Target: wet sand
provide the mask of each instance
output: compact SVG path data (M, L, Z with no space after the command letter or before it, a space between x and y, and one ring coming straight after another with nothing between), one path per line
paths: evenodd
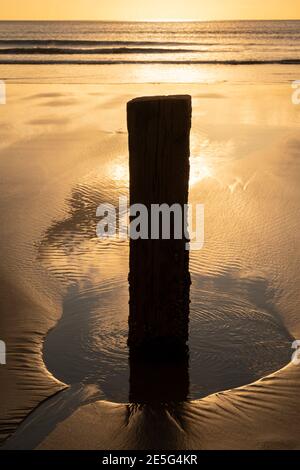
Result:
M1 368L0 432L3 440L16 431L4 444L5 449L200 449L299 448L299 410L300 368L290 364L292 339L300 338L299 307L299 167L300 143L298 135L300 108L291 103L291 85L232 85L217 84L106 85L8 85L8 106L0 107L1 143L0 151L1 201L1 338L7 342L7 365ZM113 202L128 190L126 117L124 104L134 96L190 92L193 98L193 123L191 143L191 174L190 201L205 203L205 246L202 251L191 253L190 270L192 277L188 381L188 402L180 404L136 406L128 404L130 374L126 344L128 307L128 244L100 242L95 235L96 222L95 209L100 202Z

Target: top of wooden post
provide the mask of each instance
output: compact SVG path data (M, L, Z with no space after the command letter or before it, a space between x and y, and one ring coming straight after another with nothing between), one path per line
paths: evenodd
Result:
M128 128L135 129L135 132L142 133L148 132L147 123L155 121L159 122L159 126L167 128L173 133L178 133L190 131L191 126L192 104L192 100L190 95L166 95L164 96L148 96L135 98L127 103L127 118ZM154 137L157 131L153 128Z
M133 99L128 102L128 106L129 105L140 102L145 102L154 101L152 102L159 101L184 101L191 104L191 96L189 95L161 95L156 96L150 96L138 97Z
M164 107L173 106L178 106L182 109L186 109L190 114L192 105L191 100L191 95L165 95L161 96L152 96L138 97L133 99L127 103L127 111L144 109L142 110L149 110L156 108L154 107L160 105Z

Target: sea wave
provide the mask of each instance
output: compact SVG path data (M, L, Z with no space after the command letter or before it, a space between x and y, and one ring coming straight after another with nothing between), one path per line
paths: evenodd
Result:
M265 39L256 38L258 40L249 41L249 38L244 38L244 42L241 38L236 38L236 40L228 41L224 44L218 40L212 41L213 40L208 41L204 39L198 40L175 41L157 40L85 40L48 39L0 39L0 50L8 47L21 48L25 50L29 47L39 47L48 48L55 47L59 48L72 47L79 49L97 47L112 47L116 46L121 47L158 47L162 48L169 47L184 47L195 46L199 47L204 46L219 46L223 45L228 46L242 46L246 44L248 46L260 46L266 43ZM268 45L272 44L272 40L268 41ZM300 40L300 33L299 36L298 40ZM296 38L289 38L292 40Z
M199 42L181 41L155 41L121 40L77 40L55 39L44 40L30 39L0 39L0 47L5 46L18 46L22 47L27 46L36 46L49 47L58 46L62 47L75 46L79 48L86 46L92 47L95 46L176 46L199 45ZM205 43L205 45L209 45L220 44L217 42L212 43Z
M41 65L114 65L131 64L172 65L277 65L296 65L300 64L300 58L280 59L258 60L260 59L248 60L173 60L123 60L115 59L117 60L106 59L95 60L81 59L72 59L68 60L55 58L51 59L44 59L39 57L35 60L30 58L12 59L5 59L0 56L0 64Z
M196 50L190 49L182 49L160 48L130 48L126 47L112 48L96 48L90 49L68 48L49 48L38 47L34 48L14 48L0 49L0 55L18 55L25 54L30 55L34 54L47 55L78 55L82 54L86 55L93 54L137 54L141 53L146 54L155 54L176 53L180 53L201 52Z

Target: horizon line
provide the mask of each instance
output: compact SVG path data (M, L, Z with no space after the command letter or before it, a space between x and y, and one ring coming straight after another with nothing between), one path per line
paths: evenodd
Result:
M0 22L92 22L115 23L175 23L195 23L218 22L239 22L258 21L262 22L289 21L300 21L300 17L298 18L292 18L270 19L260 18L238 19L207 19L203 20L197 19L169 19L129 20L95 19L35 19L0 19Z

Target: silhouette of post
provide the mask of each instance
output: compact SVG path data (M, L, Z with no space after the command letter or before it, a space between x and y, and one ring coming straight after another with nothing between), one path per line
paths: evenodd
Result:
M127 119L129 136L130 204L143 204L148 210L148 238L130 239L130 260L129 283L130 303L128 343L131 355L136 352L145 352L158 357L185 352L188 338L189 299L190 277L188 268L189 254L186 245L189 241L186 235L187 222L183 205L188 204L189 170L189 143L191 123L191 96L182 95L170 96L145 97L132 100L127 105ZM179 205L181 209L180 225L182 230L182 236L178 238L178 214L170 210L170 238L166 239L160 222L159 236L155 239L151 238L151 232L154 228L154 219L151 215L152 205L156 205L155 210L162 204L167 204L172 209L173 204Z

